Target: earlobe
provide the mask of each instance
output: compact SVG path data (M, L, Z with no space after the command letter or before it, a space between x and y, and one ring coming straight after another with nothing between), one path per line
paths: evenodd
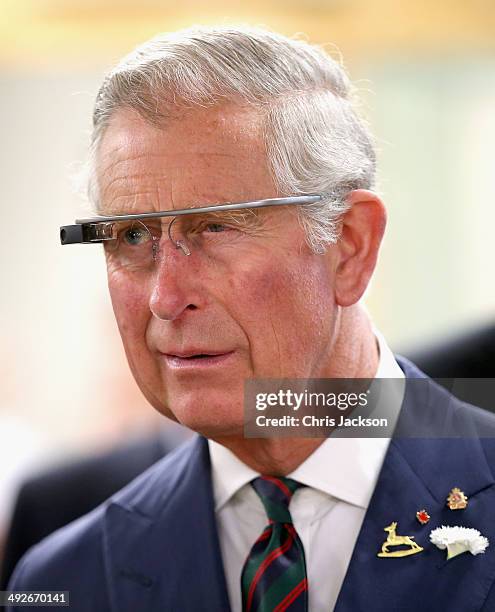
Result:
M380 198L373 192L366 190L355 190L348 195L347 201L351 207L343 217L341 233L338 244L339 258L335 278L337 303L341 306L350 306L356 303L363 295L368 285L376 265L379 249L383 236L386 224L386 209Z

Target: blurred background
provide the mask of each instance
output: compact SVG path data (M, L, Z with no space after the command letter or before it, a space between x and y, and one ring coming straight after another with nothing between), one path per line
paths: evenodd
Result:
M249 2L141 0L0 0L0 89L1 145L0 155L2 228L0 246L2 268L0 327L1 398L0 403L0 542L9 520L16 491L24 476L64 458L101 450L156 429L159 419L141 396L128 371L109 302L102 251L82 245L61 249L57 228L89 212L83 200L75 194L71 179L85 158L93 100L105 72L127 51L158 32L179 29L193 24L240 23L264 25L288 35L302 31L312 42L326 44L332 53L342 52L345 64L361 95L364 111L378 140L380 189L389 210L389 226L379 266L366 300L374 320L395 350L422 343L495 318L495 287L493 269L495 250L495 182L493 145L495 138L495 4L489 0L401 0L253 0Z

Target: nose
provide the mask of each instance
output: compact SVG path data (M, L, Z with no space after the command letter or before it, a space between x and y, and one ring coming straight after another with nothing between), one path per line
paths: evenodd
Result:
M198 309L200 303L199 294L201 276L199 272L197 259L194 255L188 256L167 238L161 240L159 252L156 259L154 273L151 279L149 306L151 312L156 319L172 321L178 319L185 311Z

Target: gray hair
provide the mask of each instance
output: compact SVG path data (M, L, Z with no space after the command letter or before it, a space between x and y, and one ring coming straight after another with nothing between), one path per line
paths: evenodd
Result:
M313 205L301 207L299 219L305 230L308 243L315 252L324 252L325 246L336 241L339 233L341 216L349 207L345 200L347 194L354 189L372 189L374 185L376 160L371 136L364 121L358 117L353 107L351 84L342 66L320 48L300 39L291 39L264 29L244 27L197 27L157 36L140 46L122 60L106 77L96 98L93 117L92 151L94 159L113 113L119 108L132 108L150 122L159 125L166 113L182 108L213 105L222 101L231 101L254 105L260 110L268 162L275 184L281 195L317 193L324 196L323 200ZM90 180L89 195L94 202L97 198L96 180Z

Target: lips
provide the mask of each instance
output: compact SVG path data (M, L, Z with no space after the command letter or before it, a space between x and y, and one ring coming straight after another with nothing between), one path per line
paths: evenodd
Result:
M229 363L235 351L222 352L209 350L195 349L196 350L178 351L171 353L162 353L168 368L176 371L180 370L185 371L189 370L208 369Z
M231 351L213 351L198 349L183 351L168 351L164 354L168 357L184 359L192 359L212 356L223 355Z

